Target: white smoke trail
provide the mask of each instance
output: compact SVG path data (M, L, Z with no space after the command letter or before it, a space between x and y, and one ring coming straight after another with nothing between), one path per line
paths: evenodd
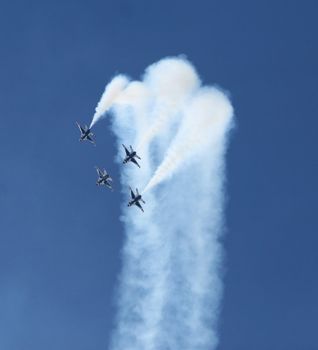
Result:
M201 88L188 106L186 104L184 113L185 117L181 127L172 144L168 150L164 160L160 165L152 178L147 185L143 192L144 193L170 176L186 161L191 157L195 156L203 147L207 147L207 143L209 142L216 146L224 136L229 127L233 111L232 107L227 98L220 90L213 88Z
M216 325L222 288L219 272L222 260L222 250L219 240L223 225L223 201L224 159L227 135L232 115L232 107L224 94L215 88L188 88L185 83L179 94L174 90L173 83L180 80L170 79L176 70L187 65L191 71L192 67L185 59L171 58L175 70L160 69L161 84L156 81L156 69L148 69L142 82L132 82L117 99L114 108L113 128L118 138L118 143L135 144L142 143L145 135L149 134L163 100L161 92L167 90L167 94L177 94L180 101L177 108L168 108L171 117L165 119L143 146L144 150L140 170L131 163L123 168L121 179L126 194L128 184L140 187L146 185L155 173L154 180L149 184L148 189L161 182L161 186L156 187L156 193L148 191L145 197L145 213L139 212L138 208L128 208L124 205L122 220L125 226L126 237L122 255L123 265L118 294L118 315L111 345L111 350L194 350L213 350L217 343ZM157 67L165 67L158 62Z
M90 127L91 128L96 124L99 119L101 119L114 103L117 97L121 96L120 95L128 84L128 80L125 76L121 75L118 75L120 76L116 76L109 84L108 83L103 94L95 109L95 112L91 122Z
M200 81L194 67L188 62L179 58L166 58L154 64L147 68L144 80L151 94L156 97L156 102L152 109L153 119L151 124L147 129L137 147L141 152L144 148L159 132L163 132L166 125L172 123L171 119L176 118L184 103L189 97L200 85Z

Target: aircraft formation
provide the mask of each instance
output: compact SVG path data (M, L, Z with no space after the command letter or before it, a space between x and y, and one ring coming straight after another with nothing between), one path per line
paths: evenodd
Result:
M111 182L113 181L109 174L107 173L106 169L101 170L100 168L96 166L96 169L98 177L96 184L98 186L105 186L109 188L109 189L113 191L113 188ZM141 159L134 150L130 144L129 149L123 144L122 145L125 152L125 156L123 160L123 164L127 164L129 162L133 163L140 168L140 166L136 159L142 160ZM81 142L84 141L88 141L95 146L97 146L93 138L93 134L90 129L86 124L83 128L77 121L76 123L81 133L79 141ZM131 200L129 201L127 206L130 207L134 205L138 207L143 213L144 211L142 206L140 203L146 204L142 197L137 188L136 189L136 194L130 187L130 192Z

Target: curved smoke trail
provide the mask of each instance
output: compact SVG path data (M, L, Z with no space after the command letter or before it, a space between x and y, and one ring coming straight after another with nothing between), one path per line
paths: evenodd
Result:
M108 83L103 94L95 109L95 112L91 122L90 127L91 128L100 120L111 107L114 103L117 97L119 97L127 85L128 84L128 80L125 76L121 75L117 75L109 84Z
M228 130L233 112L232 106L230 105L226 96L219 90L215 88L201 88L196 95L185 107L184 115L184 119L181 126L170 147L168 148L166 156L147 185L143 192L144 193L160 183L175 172L183 164L190 158L197 155L203 147L207 147L209 143L213 143L213 147L217 147L220 142L223 142L224 136Z
M193 92L199 88L200 81L194 67L185 60L162 59L161 61L150 66L146 70L144 81L149 91L155 98L155 103L152 107L153 121L148 127L137 146L137 149L142 151L146 145L148 145L159 133L164 131L165 126L171 124L173 119L175 119L186 101Z
M118 144L143 144L141 170L130 163L122 169L121 180L126 194L128 185L145 188L145 213L139 212L138 208L128 208L124 205L122 219L126 232L125 243L122 254L123 268L120 278L118 297L118 313L111 345L111 350L162 350L166 349L201 350L214 349L218 341L216 325L222 288L219 271L222 263L222 248L219 241L223 226L223 207L224 163L228 132L231 125L233 109L225 94L215 88L200 87L199 80L192 65L183 58L170 58L159 62L147 70L143 82L131 82L117 99L114 108L113 128L118 138ZM191 79L181 79L186 71L194 74ZM170 117L157 116L160 108ZM170 95L178 103L169 105Z

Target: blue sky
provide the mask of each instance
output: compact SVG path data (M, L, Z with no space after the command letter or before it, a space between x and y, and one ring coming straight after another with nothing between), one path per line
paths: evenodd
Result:
M106 349L113 325L116 280L121 267L120 253L123 237L123 229L118 219L120 204L124 199L118 191L113 193L96 188L94 165L105 166L116 180L119 169L114 162L115 144L107 120L98 123L95 130L98 147L79 143L75 120L88 123L96 103L109 79L119 72L138 78L146 66L165 56L184 54L195 64L205 85L216 83L230 91L237 119L227 159L228 175L227 231L224 241L226 251L225 276L225 290L220 321L220 350L237 349L316 349L318 341L316 329L318 314L317 247L317 136L317 6L314 1L223 1L140 1L136 4L131 1L5 1L1 2L0 25L1 58L0 73L0 117L1 123L0 154L1 160L0 193L0 348L6 350L33 349Z

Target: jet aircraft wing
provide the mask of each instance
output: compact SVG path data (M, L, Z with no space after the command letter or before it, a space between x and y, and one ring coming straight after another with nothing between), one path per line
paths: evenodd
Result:
M133 199L135 198L135 195L132 189L130 188L132 200Z
M124 144L121 145L123 146L125 150L126 156L129 156L130 154L128 150Z
M135 203L136 205L137 206L142 210L143 213L144 211L140 203L138 201Z
M92 144L96 145L94 140L88 135L86 137L88 141L90 141Z
M138 166L140 169L140 166L137 161L133 158L131 158L131 162L132 162Z
M112 190L113 190L112 186L106 179L105 184L106 186Z
M84 134L85 132L85 131L80 125L77 121L76 123L81 133Z

